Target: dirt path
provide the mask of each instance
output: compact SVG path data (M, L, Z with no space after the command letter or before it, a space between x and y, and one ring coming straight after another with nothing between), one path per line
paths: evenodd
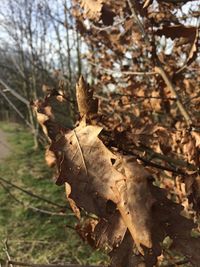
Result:
M2 162L2 160L8 156L9 156L10 152L11 151L10 146L7 140L6 135L1 129L0 131L0 162Z

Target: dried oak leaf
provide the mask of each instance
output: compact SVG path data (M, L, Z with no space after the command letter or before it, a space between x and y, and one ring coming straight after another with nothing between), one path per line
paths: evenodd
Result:
M50 120L51 123L54 124L54 129L55 131L56 125L60 127L61 128L70 128L72 127L72 123L69 114L69 106L67 101L65 97L55 90L53 90L45 97L44 101L40 100L35 101L34 105L33 103L33 108L36 114L38 122L39 122L42 127L44 132L48 136L47 132L44 128L45 122Z
M81 5L81 6L84 10L89 19L99 20L101 16L101 13L103 5L103 0L82 0L80 1Z
M187 27L183 25L176 25L170 26L164 25L162 28L157 30L155 34L159 36L165 35L167 38L171 38L173 41L176 38L180 38L182 37L187 38L190 43L192 39L193 41L196 35L196 27Z
M112 251L113 248L118 247L121 242L123 239L126 232L127 228L120 214L116 209L115 212L107 219L100 219L99 223L96 226L94 230L94 235L95 239L96 247L101 248L103 248L107 250Z
M50 148L55 154L59 152L63 155L59 168L59 176L57 180L57 184L62 184L67 181L71 188L70 198L75 202L78 207L84 208L87 212L91 212L102 218L107 218L109 215L106 209L108 200L114 202L121 215L125 225L127 226L134 240L139 251L143 253L142 245L149 248L152 247L151 236L151 206L153 203L153 199L147 185L147 178L149 175L142 166L135 162L132 158L113 154L103 143L97 136L101 132L102 128L95 126L87 125L83 122L78 127L62 136L57 140L52 142Z
M196 59L198 50L198 49L199 29L195 27L187 27L183 25L166 26L166 25L160 29L156 31L156 35L163 36L161 35L165 35L167 38L171 38L173 40L176 38L184 38L185 42L190 43L191 43L191 45L186 61L182 67L177 71L177 73L181 72L186 66L188 66Z
M199 240L190 236L191 229L195 227L192 221L180 216L181 206L174 203L166 198L163 190L152 185L152 182L148 179L149 173L131 157L111 152L98 137L102 129L96 126L86 125L84 121L74 130L67 130L62 128L56 123L55 118L45 107L48 102L48 97L43 104L42 101L36 108L38 113L42 116L43 123L52 142L50 150L54 152L59 166L59 176L57 180L58 184L66 183L67 198L70 198L72 208L77 216L79 213L79 207L83 208L88 212L96 214L100 219L99 224L91 227L89 231L94 239L96 246L101 246L104 241L109 246L115 248L112 252L112 266L146 266L152 267L156 262L156 258L160 253L159 244L167 234L173 241L173 248L187 257L192 264L199 267L200 258L199 253L195 253L200 249ZM138 255L134 255L132 251L135 246L144 256Z
M191 232L195 225L192 220L190 220L180 215L180 214L183 209L181 205L177 204L170 200L166 196L166 191L155 186L149 183L151 193L156 200L153 206L152 213L152 238L154 245L153 250L146 250L144 256L138 255L134 252L134 243L128 230L123 240L119 245L112 250L110 254L111 258L111 267L115 267L117 266L124 267L141 266L146 267L150 267L155 266L157 261L156 256L160 254L160 248L158 244L162 242L166 236L170 237L172 241L171 249L185 256L188 260L191 263L195 266L199 266L200 260L200 254L196 252L200 250L200 238L195 238L191 236Z
M84 221L80 222L76 225L76 230L80 237L85 241L87 241L90 246L95 247L95 240L94 233L94 229L98 222L97 220L89 218Z
M149 189L147 180L150 175L142 166L138 164L135 160L128 156L127 157L123 156L119 161L116 161L115 168L122 173L127 177L125 184L123 180L119 180L116 182L117 188L113 188L118 199L117 206L120 212L123 219L126 220L126 224L130 232L133 237L139 233L139 237L133 238L138 248L140 243L143 244L144 242L146 247L150 248L152 247L151 232L151 208L154 202L154 200L151 194ZM141 247L139 251L142 251Z
M148 8L153 2L153 0L145 0L143 6L143 8Z
M192 44L189 52L185 63L184 64L177 72L177 73L181 72L184 68L188 66L197 58L198 49L199 45L198 47L199 35L199 30L197 27L196 30L195 36L192 41L191 39Z
M77 206L73 199L72 200L69 196L71 193L71 187L66 181L65 186L65 188L66 196L72 210L76 216L79 220L81 219L81 215L80 210Z
M191 134L193 137L195 141L195 146L198 148L200 148L200 133L195 131L192 131Z
M188 175L185 179L186 192L188 197L189 202L192 203L193 203L193 207L195 211L197 211L198 214L200 214L200 176L196 173Z
M165 236L169 236L173 240L171 248L175 251L180 253L186 257L191 264L198 267L200 266L200 254L196 252L200 251L200 238L196 238L191 236L192 229L196 227L192 220L186 218L180 215L181 211L184 210L182 206L173 202L166 197L166 191L152 185L151 189L151 193L157 200L154 206L152 211L153 223L155 231L153 232L158 236L155 238L161 238L156 231L162 230ZM159 233L162 234L162 232Z
M110 253L111 261L110 267L140 267L145 267L144 259L139 255L135 255L134 250L134 243L129 232L127 231L125 236L122 242L119 247L114 248L112 252Z
M93 91L91 87L87 84L82 76L79 79L78 83L76 85L76 95L78 106L79 112L81 117L85 116L86 118L90 119L94 118L97 113L98 109L98 100L93 98Z
M46 164L50 167L54 167L56 164L56 157L55 155L52 151L51 152L47 146L45 153L45 158Z

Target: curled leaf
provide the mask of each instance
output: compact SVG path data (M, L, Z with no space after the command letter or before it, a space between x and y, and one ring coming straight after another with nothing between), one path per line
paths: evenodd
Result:
M81 0L81 6L85 11L85 12L88 17L88 18L92 19L97 20L100 18L103 5L103 0Z

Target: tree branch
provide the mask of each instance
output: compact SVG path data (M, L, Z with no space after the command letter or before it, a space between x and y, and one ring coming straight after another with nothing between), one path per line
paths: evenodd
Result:
M23 189L23 188L18 186L7 180L1 177L0 176L0 180L7 184L8 184L13 187L32 197L36 198L52 205L63 209L63 208L67 208L64 206L62 206L54 202L43 197L37 195L27 190Z
M14 200L25 208L28 209L41 213L46 214L52 216L65 216L66 218L66 214L61 212L53 212L51 211L38 208L31 205L26 204L22 201L17 198L10 192L9 188L7 188L0 180L0 184L2 187Z
M6 89L7 90L14 96L23 103L27 106L29 107L30 105L29 101L22 96L14 90L11 88L0 78L0 82Z
M38 264L28 263L13 261L10 260L9 262L8 260L8 264L13 264L15 266L21 266L36 267L104 267L101 265L102 266L98 265L100 266L92 265L87 265L71 264Z
M17 108L6 95L1 89L0 92L0 93L8 103L16 112L20 117L20 118L24 120L28 127L32 128L31 129L33 128L31 124L28 122L24 116Z
M177 93L175 87L170 80L167 74L164 70L162 66L161 65L159 66L155 66L155 72L159 74L163 79L170 90L171 92L177 100L176 101L178 107L188 126L191 126L192 122L190 116L181 102Z
M138 76L142 75L140 76L147 75L154 75L157 73L154 71L149 71L145 72L139 71L140 72L128 71L113 70L105 68L104 68L100 66L99 65L89 61L88 63L94 66L99 68L99 69L104 71L105 72L109 74L114 74L119 73L123 75L140 75Z
M8 248L7 240L3 241L2 242L4 246L3 250L5 253L7 257L8 261L8 262L11 261L11 258L9 253ZM8 264L8 266L13 267L14 267L12 263L9 263Z

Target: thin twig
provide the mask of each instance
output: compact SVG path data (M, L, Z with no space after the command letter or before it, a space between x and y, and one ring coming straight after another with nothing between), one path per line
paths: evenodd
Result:
M34 194L33 193L22 188L8 181L1 177L0 176L0 180L19 190L25 193L26 194L38 199L39 199L50 204L58 207L63 209L67 209L71 211L71 208L67 206L62 206L45 198L39 196ZM51 215L67 216L66 215L66 214L60 215L62 213L53 213L49 211L45 210L42 210L35 207L29 206L25 206L28 208L30 208L41 212L44 213ZM83 209L80 210L84 212L86 217L95 218L90 215ZM15 198L16 197L12 195L13 199L14 197L16 201L20 202L19 200ZM72 214L68 214L69 215L74 215Z
M9 243L36 243L47 244L51 243L52 245L52 240L45 240L29 239L9 239ZM58 244L62 244L67 242L65 240L61 241L55 241L54 239L53 243L57 245Z
M40 264L28 263L13 261L8 261L9 265L10 263L16 266L21 266L36 267L104 267L101 265L102 266L98 265L100 266L92 265L87 265L71 264Z
M21 204L21 201L16 198L10 191L9 188L4 185L3 182L0 181L0 184L3 189L9 194L11 198L15 200L17 203Z
M177 4L179 3L183 3L184 4L185 3L195 1L193 0L161 0L159 1L165 2Z
M143 99L156 99L167 100L171 100L175 101L178 99L175 97L168 97L152 96L143 96L133 95L125 94L113 93L115 94L110 95L115 97L119 96L120 97L125 96L130 98Z
M141 143L141 147L135 147L136 150L143 152L145 151L147 153L151 156L151 159L155 158L163 160L174 166L178 169L177 166L184 167L182 168L187 168L189 170L193 171L197 171L197 170L196 166L185 161L180 159L175 159L162 154L156 152L152 150L152 149Z
M166 265L166 267L176 267L178 265L182 265L190 262L190 261L186 259L187 260L182 260L177 262L173 264Z
M103 27L99 27L95 25L92 23L91 24L92 28L93 28L99 31L104 31L115 28L117 26L124 23L127 19L129 19L133 18L133 15L129 16L128 16L120 20L114 24L109 26Z
M99 69L104 71L105 72L109 74L114 74L118 73L124 75L140 75L138 76L142 75L140 76L147 75L155 75L156 73L155 71L145 72L128 71L114 70L109 69L102 67L97 64L94 63L90 61L88 61L88 63L94 66L99 68Z
M153 167L164 171L168 171L176 174L182 175L186 174L183 171L178 168L175 168L177 169L167 167L153 162L152 161L140 156L139 154L138 156L138 154L131 151L127 151L128 154L131 155L135 156L137 159L141 161L147 166Z
M3 240L2 242L4 246L3 250L5 253L7 257L8 261L8 262L12 260L11 259L8 249L7 238L4 242ZM13 264L12 263L8 263L9 266L12 267L13 267Z
M171 92L177 100L176 103L180 111L186 122L188 126L191 126L192 122L190 116L183 105L180 100L177 92L176 91L175 87L170 80L167 74L164 70L162 66L161 65L159 66L155 66L155 69L156 73L160 74L160 75L163 79L170 90Z
M22 96L14 90L11 88L0 78L0 82L7 90L8 91L19 100L27 106L29 107L30 105L29 101Z
M12 198L18 203L24 207L24 208L33 210L34 211L38 212L52 216L65 216L66 218L66 214L62 212L53 212L46 210L35 207L31 205L26 204L22 201L15 197L5 185L1 182L0 183L0 184L2 187L10 196ZM71 214L67 214L68 216Z
M57 213L59 212L53 212L46 210L35 207L28 205L27 205L23 203L24 207L28 209L30 209L37 212L44 214L46 214L52 216L59 216L66 217L68 215L70 214L61 213L63 212ZM74 214L73 215L74 217Z
M135 12L135 8L134 6L130 0L127 0L129 7L133 16L133 17L138 25L143 36L146 43L149 45L150 43L149 39L146 33L142 23L138 17L136 11Z
M12 102L1 89L0 92L0 93L8 103L15 111L20 117L20 118L24 120L27 125L28 126L32 129L33 128L31 124L28 122L24 116L19 110Z
M112 144L111 146L117 147L120 151L121 150L128 155L131 155L135 157L139 160L143 162L146 166L149 166L166 171L170 171L170 172L178 174L183 175L185 174L184 169L180 169L183 168L187 168L188 170L197 171L196 167L194 165L184 161L185 160L177 159L172 159L172 158L162 154L156 152L151 149L152 148L147 147L141 143L141 147L136 146L135 145L133 149L125 149L118 141L117 143L112 140L110 140ZM171 167L164 166L152 161L154 159L161 160L168 163ZM146 153L147 157L142 156L138 153L142 152L140 153ZM108 135L104 130L104 137L108 138Z
M21 187L20 187L15 184L14 184L11 182L1 177L0 176L0 180L19 190L32 197L39 199L52 205L63 209L63 208L67 208L64 206L62 206L54 202L43 197L39 196L35 194L30 191L26 190Z

